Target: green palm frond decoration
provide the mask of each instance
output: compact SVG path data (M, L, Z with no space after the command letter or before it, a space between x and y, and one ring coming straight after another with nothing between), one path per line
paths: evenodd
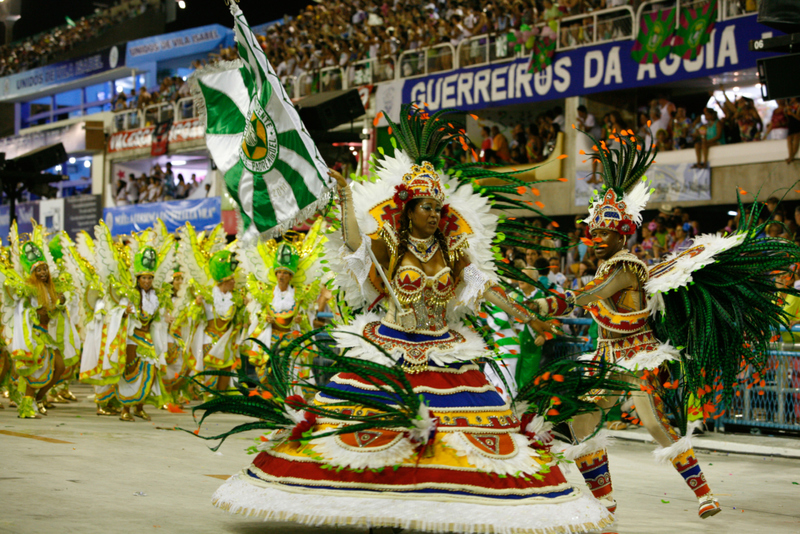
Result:
M221 376L236 377L238 382L235 388L222 392L209 388L194 378L195 383L212 398L194 408L191 412L203 412L198 427L210 416L217 413L226 413L251 417L257 420L241 424L224 433L212 436L200 436L197 431L193 432L204 440L221 440L212 450L217 450L224 440L231 435L256 429L273 430L289 430L297 425L296 415L298 411L344 424L329 432L313 434L317 437L355 432L377 427L414 429L425 407L420 396L416 394L401 368L397 366L387 366L350 357L345 352L341 355L314 338L326 329L315 329L286 343L277 342L269 349L257 339L249 339L269 354L265 383L255 382L243 372L207 371L195 376ZM295 377L295 365L322 370L357 374L379 390L374 392L362 392L344 391ZM304 401L301 390L312 391L325 394L339 400L322 404ZM298 363L300 355L322 357L332 361L332 365L323 367ZM363 410L357 415L347 408L354 405L368 409L368 414ZM367 340L385 356L390 357L382 348Z
M518 411L528 414L539 414L554 425L568 421L579 415L597 411L597 404L587 397L601 395L618 395L638 387L620 378L626 374L626 370L605 361L594 362L563 358L552 361L537 371L537 376L525 384L521 385L514 401Z

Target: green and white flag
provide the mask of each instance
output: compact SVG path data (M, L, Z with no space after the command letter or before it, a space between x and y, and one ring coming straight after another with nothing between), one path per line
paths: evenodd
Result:
M275 237L299 222L310 217L328 202L332 182L324 162L292 103L236 3L231 3L231 11L235 20L235 33L240 59L200 69L193 74L192 91L200 105L200 117L205 119L206 144L217 167L223 174L228 191L239 205L243 228L241 238L252 240L260 234L267 238Z

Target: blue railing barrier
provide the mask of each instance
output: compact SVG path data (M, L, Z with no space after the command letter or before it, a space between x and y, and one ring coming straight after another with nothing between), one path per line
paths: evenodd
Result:
M722 432L726 425L749 426L751 433L760 433L762 429L800 431L800 324L789 329L781 328L779 333L781 340L773 343L769 354L768 369L757 382L753 377L753 370L749 367L742 372L741 377L747 384L734 388L735 396L723 415L716 422ZM789 331L792 335L786 336Z

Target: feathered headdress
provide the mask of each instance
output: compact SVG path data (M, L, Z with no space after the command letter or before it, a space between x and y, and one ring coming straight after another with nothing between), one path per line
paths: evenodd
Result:
M644 141L636 137L632 130L621 130L619 134L613 133L608 138L619 143L619 149L609 149L604 140L599 141L589 133L581 131L593 141L592 149L596 152L589 154L589 159L598 161L602 165L603 191L599 194L596 190L590 201L589 216L583 221L588 223L590 231L599 228L606 228L624 235L632 235L642 223L641 213L649 200L652 190L644 175L645 171L653 162L657 151L654 144L648 147L643 146Z

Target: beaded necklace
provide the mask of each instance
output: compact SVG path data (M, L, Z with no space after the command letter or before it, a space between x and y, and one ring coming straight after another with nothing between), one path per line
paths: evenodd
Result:
M433 235L426 239L420 239L409 235L408 240L408 250L423 263L430 261L439 249L439 243Z

